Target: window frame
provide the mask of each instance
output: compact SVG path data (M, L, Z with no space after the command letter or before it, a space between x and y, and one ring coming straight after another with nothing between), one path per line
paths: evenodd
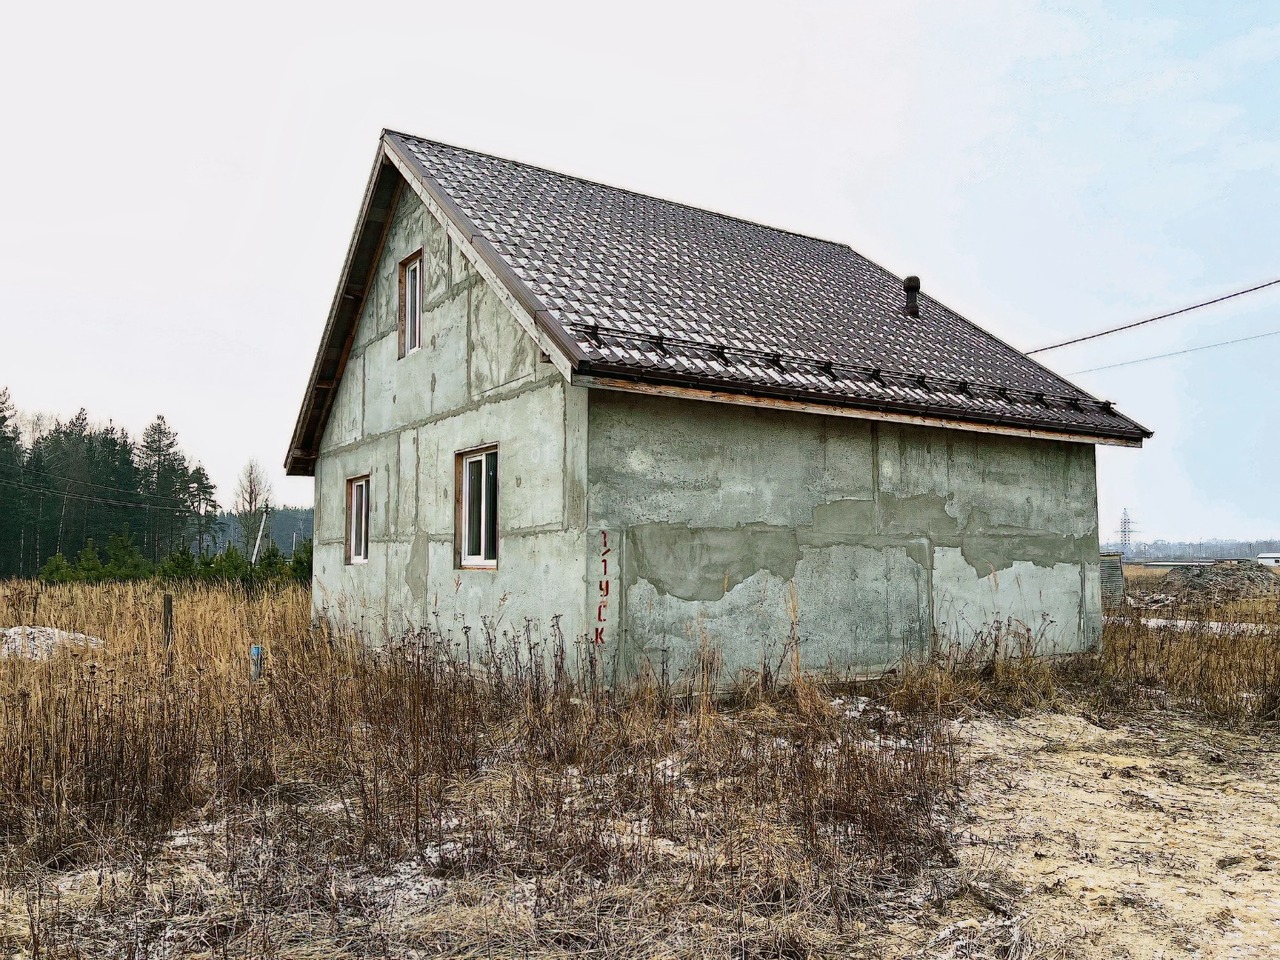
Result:
M497 517L499 505L498 496L499 446L494 443L456 452L455 459L455 551L456 566L461 569L494 570L498 565L500 535ZM479 553L469 553L471 526L470 515L472 500L472 493L468 475L468 464L480 462ZM493 459L492 477L487 467L490 455Z
M423 345L422 332L423 295L425 290L423 249L419 249L400 262L398 276L398 307L399 357L403 358L420 349ZM411 283L411 279L416 273L416 282Z
M363 565L369 561L369 530L371 515L371 474L366 474L348 478L346 484L345 556L347 565ZM357 489L362 490L362 506L360 511L356 511L355 500ZM357 536L356 524L358 518L360 522L360 536Z

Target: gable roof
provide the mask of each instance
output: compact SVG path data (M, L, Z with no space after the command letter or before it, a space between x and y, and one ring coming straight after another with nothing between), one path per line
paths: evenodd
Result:
M389 217L388 168L393 167L435 205L491 274L560 352L575 381L616 386L663 385L795 401L921 420L1137 446L1152 433L921 292L917 317L904 312L903 281L849 247L388 130L334 306L360 301L373 265L368 262ZM358 310L344 320L332 314L286 465L293 472L310 473L341 364L324 379L321 358L347 350Z

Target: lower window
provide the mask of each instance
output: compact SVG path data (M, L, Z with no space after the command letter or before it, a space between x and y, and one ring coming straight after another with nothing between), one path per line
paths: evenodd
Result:
M370 503L370 477L366 476L354 478L347 480L347 514L346 551L348 563L365 563L368 559Z
M498 452L496 447L458 455L458 471L459 495L457 528L460 565L464 567L496 567L498 539Z

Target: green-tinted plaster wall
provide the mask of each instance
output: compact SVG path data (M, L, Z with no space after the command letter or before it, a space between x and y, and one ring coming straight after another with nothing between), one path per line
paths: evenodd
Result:
M1091 445L1015 438L594 390L588 401L588 526L613 538L618 581L610 609L610 653L623 673L664 656L679 670L706 640L723 651L727 670L775 668L794 630L805 666L870 671L934 641L968 643L993 624L1013 620L1040 637L1043 650L1074 651L1095 642L1100 626L1094 449Z
M503 629L521 631L528 620L545 636L555 616L569 645L583 638L623 675L666 656L673 672L687 668L703 640L721 648L728 671L777 667L793 634L806 667L871 670L928 648L935 637L964 643L992 624L1016 619L1042 638L1045 649L1072 650L1092 643L1101 629L1093 447L593 390L568 384L416 196L406 187L397 206L322 442L316 474L315 604L318 612L376 638L432 622L455 631L490 617ZM500 449L500 557L497 571L458 570L454 558L454 463L457 452L490 442ZM420 247L426 262L424 348L400 359L396 326L398 262ZM345 481L366 473L372 476L371 556L365 565L344 563Z
M397 204L322 443L316 473L315 612L364 633L373 641L430 623L459 635L464 624L478 631L483 618L519 633L530 618L537 634L548 635L554 614L570 642L583 632L586 389L568 385L553 365L542 360L532 339L411 190L405 187ZM457 452L487 444L499 445L499 569L459 570L455 561L454 466ZM398 263L420 248L424 252L423 348L399 358L398 313ZM345 563L345 495L347 478L371 475L370 558L363 564Z

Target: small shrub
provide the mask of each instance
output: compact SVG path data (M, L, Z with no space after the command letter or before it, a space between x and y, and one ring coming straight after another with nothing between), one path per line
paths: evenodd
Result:
M68 583L81 579L76 568L71 565L63 554L57 553L49 560L39 573L39 579L45 584L61 584Z

